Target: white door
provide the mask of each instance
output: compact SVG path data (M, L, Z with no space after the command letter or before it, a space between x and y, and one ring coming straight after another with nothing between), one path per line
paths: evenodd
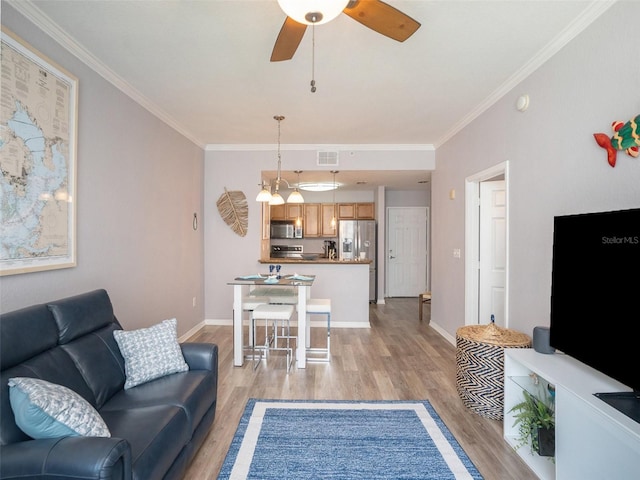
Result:
M486 181L480 183L479 266L479 301L478 324L489 324L491 315L495 315L495 324L505 328L506 245L506 193L504 180Z
M388 207L387 212L388 237L387 248L387 296L392 297L414 297L425 291L427 286L427 230L428 220L426 207Z

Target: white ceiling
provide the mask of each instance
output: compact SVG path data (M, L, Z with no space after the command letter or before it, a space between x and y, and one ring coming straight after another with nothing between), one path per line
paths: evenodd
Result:
M610 6L611 1L561 0L456 1L386 0L421 23L421 28L403 44L372 31L343 14L327 24L315 27L315 52L312 56L313 28L309 27L292 61L269 62L271 51L285 17L275 0L5 0L110 81L197 144L209 149L272 145L277 141L277 124L272 116L282 114L281 139L282 145L388 147L436 148L499 99ZM317 91L311 94L312 60L315 56L313 67Z

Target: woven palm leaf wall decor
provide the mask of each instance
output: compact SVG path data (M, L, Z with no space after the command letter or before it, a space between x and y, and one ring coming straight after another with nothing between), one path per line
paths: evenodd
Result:
M242 191L228 191L225 186L225 192L219 198L216 204L221 217L228 226L237 234L243 237L246 235L248 224L248 207L245 195Z

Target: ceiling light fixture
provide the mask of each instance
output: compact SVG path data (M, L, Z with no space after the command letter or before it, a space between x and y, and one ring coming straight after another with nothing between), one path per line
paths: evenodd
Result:
M300 192L299 191L297 186L296 186L287 199L287 203L304 203L304 199ZM303 171L297 170L295 172L298 176L298 186L299 184L300 174Z
M298 188L301 190L317 192L322 192L334 190L339 184L328 182L303 182L298 184Z
M326 23L336 18L342 12L349 2L349 0L278 0L278 4L285 14L297 22L306 25L318 25Z
M310 92L315 93L317 89L315 79L315 26L326 23L336 18L345 8L349 4L349 0L278 0L280 7L288 17L301 24L312 26L312 68L310 86Z
M272 194L269 184L263 181L260 185L262 188L256 198L256 201L261 202L269 202L270 205L280 205L286 203L279 192L281 182L286 183L287 187L291 189L291 187L286 179L281 178L281 144L280 140L281 132L281 121L285 119L285 116L277 115L273 117L278 123L278 132L277 155L278 162L277 165L277 177L275 181L275 186L274 191ZM296 188L288 198L288 203L304 203L304 200L302 196ZM296 173L300 173L297 170Z

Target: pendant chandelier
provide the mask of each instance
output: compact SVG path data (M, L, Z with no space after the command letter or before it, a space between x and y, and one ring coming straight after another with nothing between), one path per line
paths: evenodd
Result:
M285 119L285 116L277 115L273 117L278 123L277 163L277 176L273 193L271 191L271 185L263 181L260 185L262 188L256 198L256 201L261 202L267 202L271 205L280 205L285 203L284 199L279 192L281 182L286 183L287 187L292 188L287 181L281 177L281 144L280 140L281 130L281 121ZM304 198L296 186L287 199L287 203L304 203ZM299 181L299 175L302 171L296 171Z

